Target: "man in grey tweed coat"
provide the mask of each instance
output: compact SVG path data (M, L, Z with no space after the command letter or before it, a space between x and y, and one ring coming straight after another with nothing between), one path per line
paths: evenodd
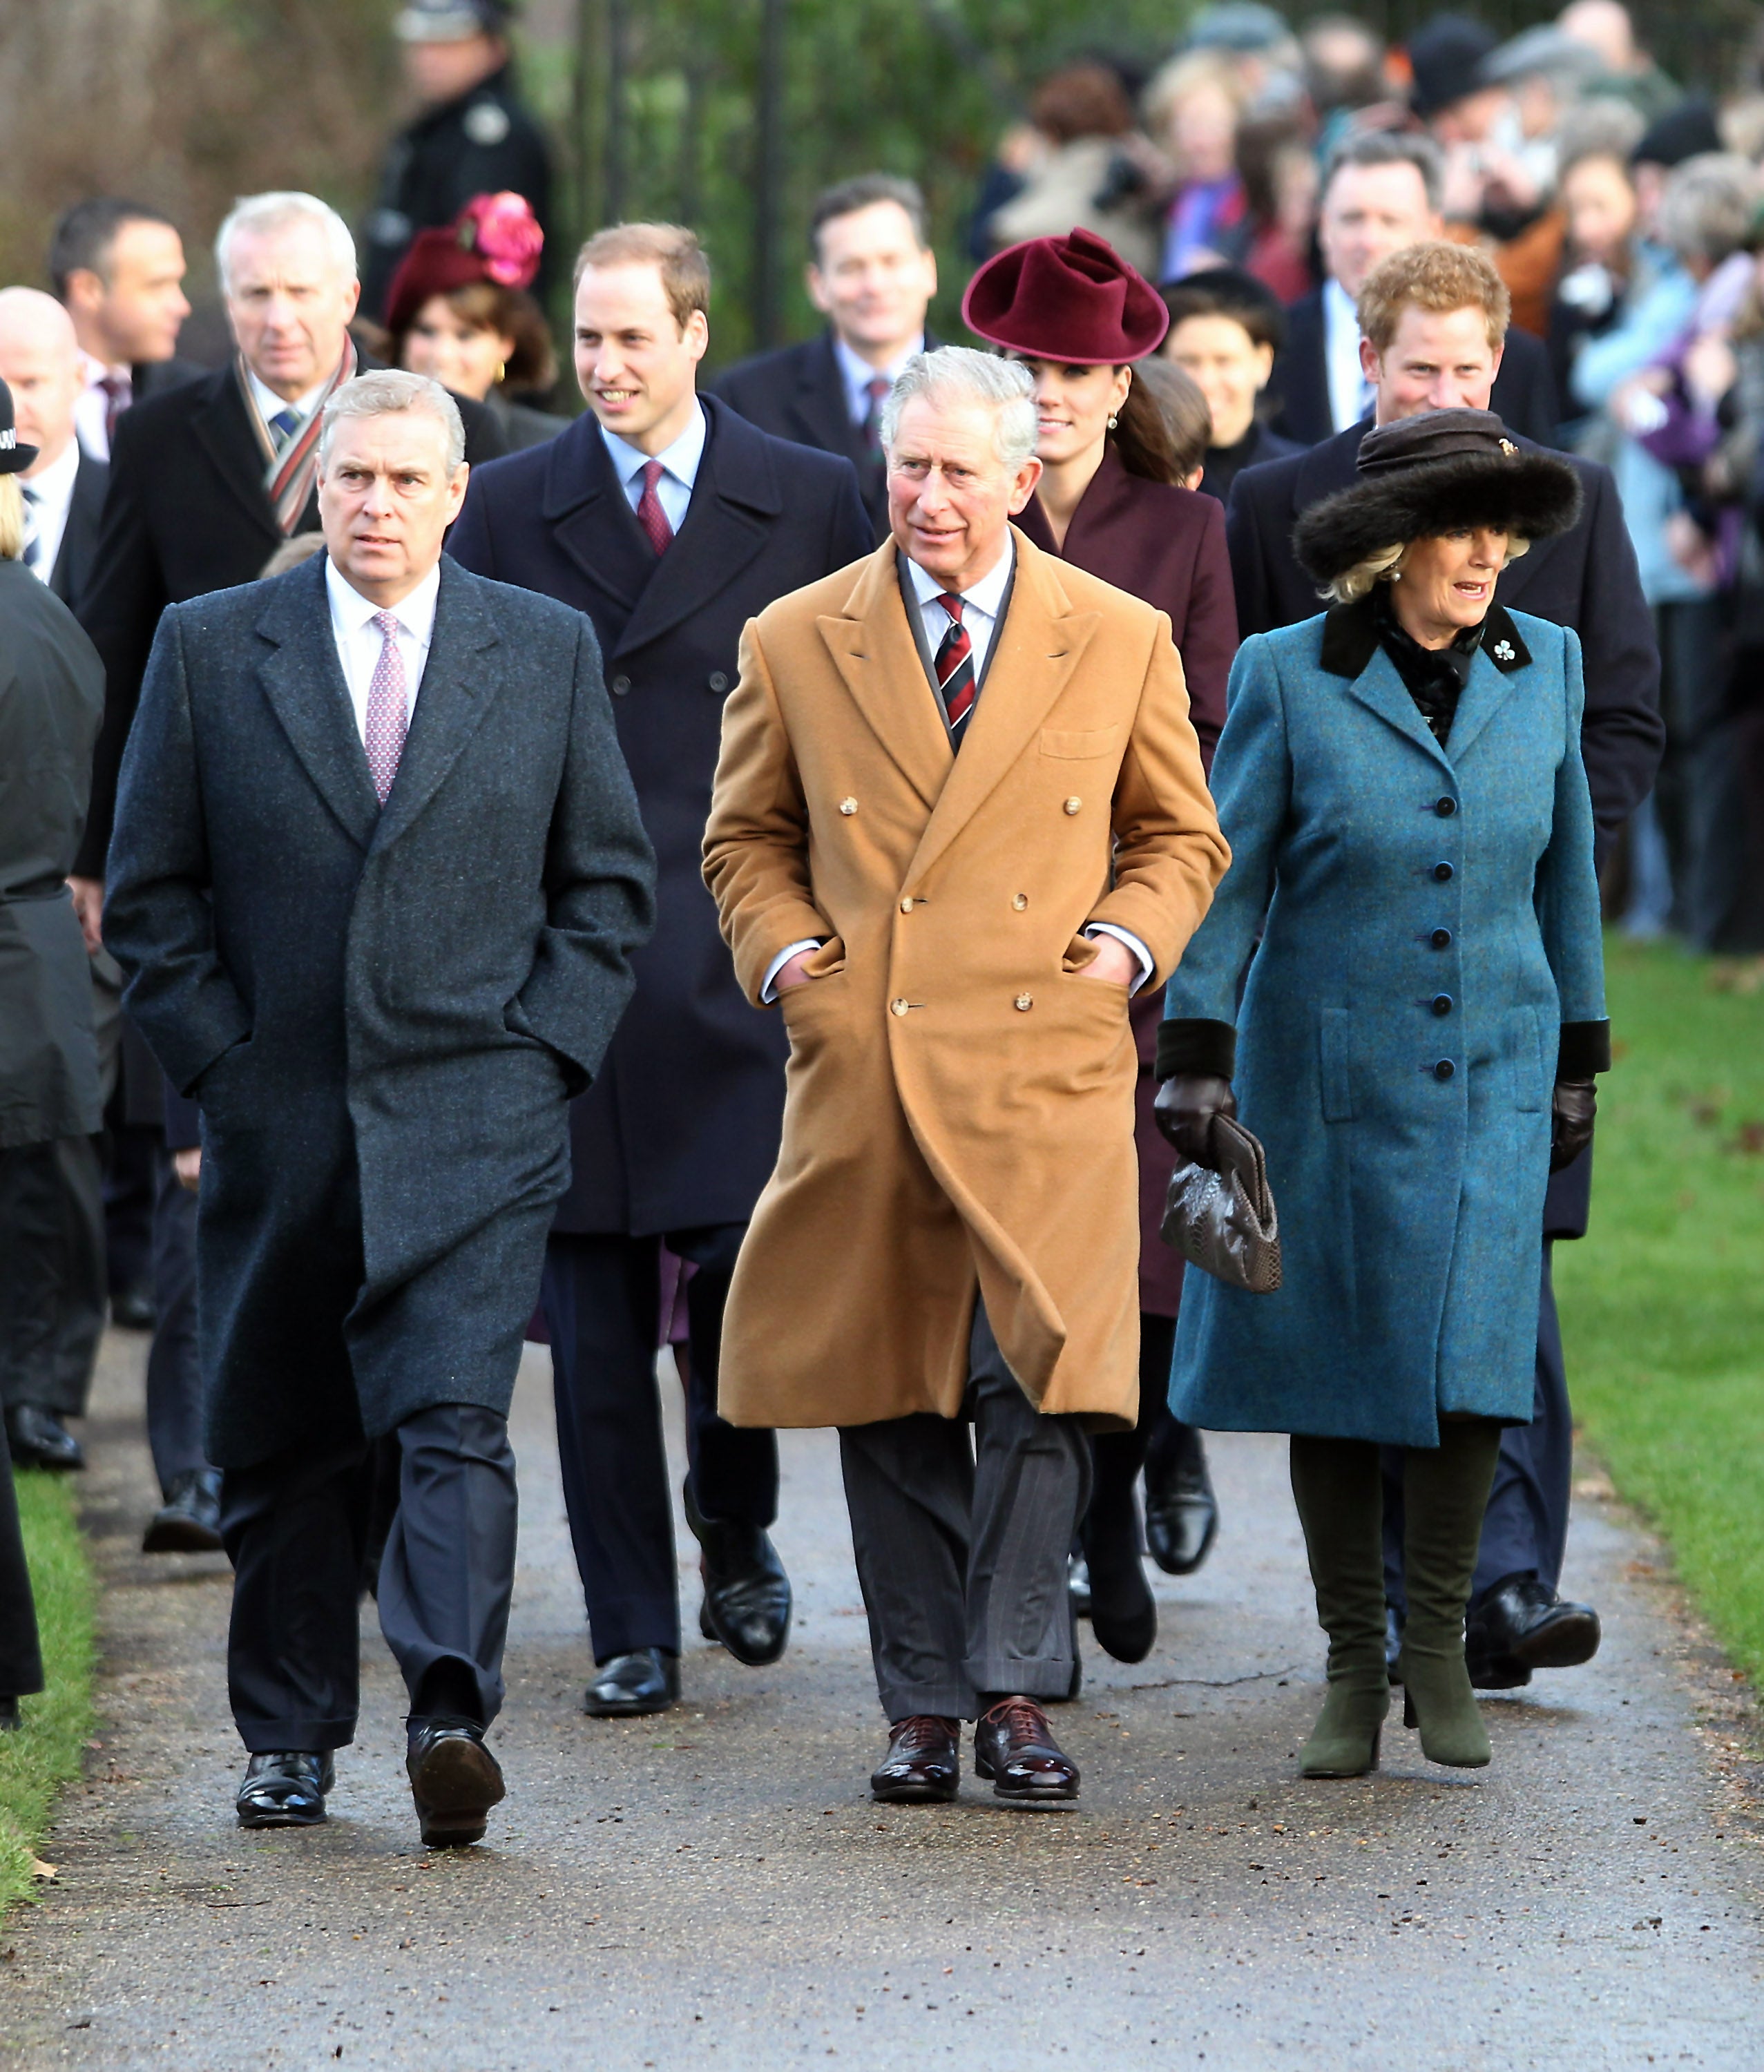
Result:
M516 1498L506 1416L553 1208L568 1182L567 1100L590 1082L631 989L629 956L652 927L654 863L612 726L592 627L555 602L467 574L440 552L464 493L463 433L450 398L421 376L376 372L341 387L325 411L319 502L327 553L283 577L170 606L160 624L122 771L105 937L129 977L127 1003L175 1087L198 1101L204 1117L198 1256L208 1456L223 1469L222 1532L236 1571L228 1690L250 1763L237 1800L241 1825L307 1825L324 1819L333 1751L353 1738L357 1698L357 1609L372 1441L395 1433L401 1457L400 1507L379 1574L380 1622L410 1689L409 1772L426 1843L475 1841L504 1787L482 1736L503 1698L500 1666L515 1552Z

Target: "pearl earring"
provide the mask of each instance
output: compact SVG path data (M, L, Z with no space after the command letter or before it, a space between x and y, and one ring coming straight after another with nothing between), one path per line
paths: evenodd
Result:
M1112 430L1117 428L1119 419L1115 414L1111 414L1107 420L1107 426L1108 430Z

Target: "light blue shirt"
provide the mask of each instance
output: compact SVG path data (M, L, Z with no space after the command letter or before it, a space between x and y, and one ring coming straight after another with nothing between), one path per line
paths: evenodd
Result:
M657 495L672 530L677 535L685 521L706 443L708 429L702 406L695 402L689 423L676 440L657 454L649 455L601 425L600 430L608 453L633 512L642 498L644 469L652 458L660 463L664 471L657 483Z
M1361 332L1356 304L1333 275L1325 281L1322 294L1325 369L1333 428L1338 434L1360 420L1372 408L1374 388L1365 377L1360 359Z
M890 389L911 358L925 349L923 334L894 360L878 369L864 360L835 332L833 335L833 351L845 387L849 414L853 423L861 427L868 420L872 405L868 385L874 380L886 380Z

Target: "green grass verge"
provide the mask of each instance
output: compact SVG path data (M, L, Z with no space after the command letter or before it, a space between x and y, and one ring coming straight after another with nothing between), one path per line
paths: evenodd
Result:
M1601 1082L1592 1228L1586 1241L1556 1247L1556 1275L1575 1412L1622 1494L1637 1503L1671 1544L1680 1574L1733 1659L1756 1680L1764 1677L1764 969L1724 967L1673 948L1607 939L1607 974L1616 1068Z
M16 1733L0 1733L0 1914L36 1890L31 1868L48 1827L58 1792L80 1771L84 1747L92 1729L94 1586L92 1569L77 1523L73 1492L64 1478L31 1472L14 1477L37 1611L47 1686L43 1694L22 1700L23 1727Z

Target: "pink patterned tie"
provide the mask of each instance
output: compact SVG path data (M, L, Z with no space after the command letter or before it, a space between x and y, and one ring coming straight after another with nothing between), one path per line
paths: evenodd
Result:
M374 613L372 622L382 632L383 647L370 684L367 706L364 743L370 772L380 803L384 806L396 778L407 730L407 691L404 664L396 639L399 622L394 612L382 610Z
M661 462L652 460L647 462L642 469L644 487L635 513L658 557L663 555L675 536L659 497L658 485L664 470Z

